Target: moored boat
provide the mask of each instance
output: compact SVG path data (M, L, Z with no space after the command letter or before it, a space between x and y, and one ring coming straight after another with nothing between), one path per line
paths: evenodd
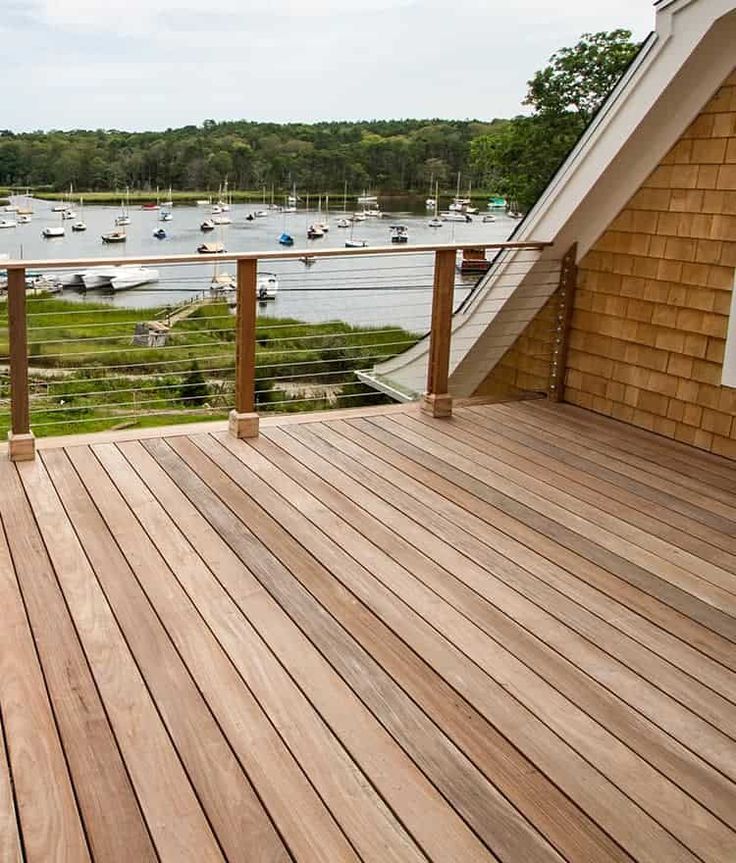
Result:
M162 228L158 228L157 230L153 231L153 237L159 239L165 239L167 236L166 231Z
M125 231L113 231L101 235L102 242L108 244L125 242L127 239L127 235Z
M216 242L214 243L202 243L197 248L197 252L200 254L219 254L225 252L224 244L221 242Z
M15 228L17 227L18 222L14 220L0 219L0 229Z
M403 244L408 242L408 226L401 224L390 226L390 237L391 243L398 244Z
M215 230L216 226L214 221L211 219L205 219L200 225L200 230L203 232L207 232Z
M46 227L41 231L43 238L56 238L65 236L65 228L62 226L58 226L54 227Z
M278 240L279 244L286 246L292 246L294 243L294 237L285 231L280 234Z

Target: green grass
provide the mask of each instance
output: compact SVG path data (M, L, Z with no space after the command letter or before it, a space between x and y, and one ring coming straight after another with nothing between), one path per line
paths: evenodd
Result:
M113 308L105 304L79 303L52 297L28 299L31 412L33 430L40 436L100 431L120 426L141 427L224 418L234 399L235 353L235 320L225 302L208 302L174 325L165 347L148 348L131 345L135 323L155 319L166 322L170 309ZM256 354L257 399L259 411L288 412L374 404L383 398L356 381L354 372L410 347L419 337L398 327L366 328L352 326L340 321L310 324L291 318L263 317L258 320ZM206 405L193 401L186 386L194 359L206 382ZM8 425L8 389L6 373L0 381L0 435L5 435ZM0 304L0 363L7 364L7 309ZM335 406L326 397L311 395L326 384L340 386ZM274 387L274 378L288 382L298 394L288 396Z

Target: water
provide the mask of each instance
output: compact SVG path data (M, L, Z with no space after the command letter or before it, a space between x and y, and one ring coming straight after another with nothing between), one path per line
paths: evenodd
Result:
M120 206L85 206L83 212L75 208L88 227L86 232L72 233L72 220L65 220L66 236L47 240L40 235L43 227L61 225L60 215L51 209L56 202L33 200L34 213L32 223L0 231L0 254L29 259L65 259L195 253L199 243L222 241L229 252L279 250L278 237L285 230L295 238L294 248L308 253L323 248L343 247L352 230L334 227L340 213L330 212L330 232L318 240L306 240L306 227L318 218L314 209L290 214L271 212L267 217L246 221L246 216L261 207L251 204L235 204L228 214L233 223L204 234L198 226L210 216L209 207L175 206L172 221L161 223L159 212L130 207L131 224L125 228L128 240L123 244L102 244L101 234L115 229L114 219L120 212ZM261 313L315 322L338 319L361 325L399 324L416 331L427 330L431 297L433 254L404 254L393 256L361 256L318 259L310 268L298 260L263 261L258 270L276 273L280 289L276 299L260 305ZM366 241L370 247L390 244L389 225L398 223L408 225L409 245L448 242L494 242L506 240L517 223L500 213L494 223L482 223L482 212L469 223L447 222L437 229L427 227L431 214L408 211L417 201L394 200L392 205L404 207L403 211L386 212L383 218L354 223L352 237ZM65 292L65 297L131 307L160 307L207 294L215 265L214 256L203 256L202 264L182 266L160 265L160 282L115 294ZM455 300L459 302L465 298L478 278L458 275ZM154 239L153 232L162 226L168 235L165 240ZM234 264L221 263L220 270L234 272ZM0 214L12 219L14 214Z

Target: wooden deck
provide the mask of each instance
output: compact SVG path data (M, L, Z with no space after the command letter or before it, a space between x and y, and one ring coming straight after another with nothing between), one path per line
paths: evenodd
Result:
M259 440L238 442L223 432L179 430L176 434L44 448L35 463L0 462L0 861L83 861L397 861L650 861L736 861L736 465L564 405L527 404L460 407L451 421L422 417L415 408L264 424Z

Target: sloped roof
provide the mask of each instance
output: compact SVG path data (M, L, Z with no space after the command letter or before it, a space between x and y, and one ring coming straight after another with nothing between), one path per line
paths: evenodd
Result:
M553 247L540 254L538 261L514 267L520 256L504 255L454 318L450 390L459 395L469 395L494 366L552 294L557 283L549 276L551 259L560 259L575 241L582 258L735 67L736 59L736 0L661 0L656 5L655 29L590 125L513 236L516 241L552 241ZM423 342L404 354L376 368L376 377L401 392L422 392L427 345ZM515 284L510 284L510 272L516 273Z

